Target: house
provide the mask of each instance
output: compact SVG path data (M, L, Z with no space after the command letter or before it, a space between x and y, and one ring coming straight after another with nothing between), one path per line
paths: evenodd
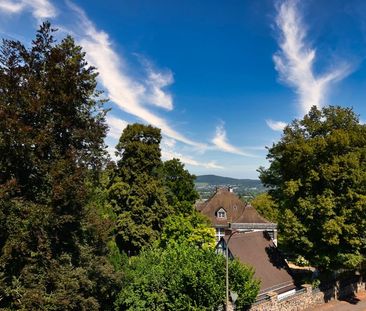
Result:
M230 188L221 188L217 189L213 196L206 201L197 205L196 204L196 209L209 218L213 226L216 230L216 238L217 242L223 237L225 236L225 232L230 231L233 229L241 229L257 231L267 231L276 245L277 241L277 224L270 222L258 214L254 207L243 202L238 196L234 194L233 190Z
M217 252L226 254L226 247L230 258L236 258L241 262L249 265L253 267L255 271L255 277L261 280L261 284L259 296L264 295L269 292L276 292L279 299L289 296L295 293L296 287L289 268L285 260L277 248L277 224L270 222L263 217L250 205L244 203L240 199L230 188L222 188L217 190L213 196L205 202L196 206L197 210L208 217L211 221L213 226L216 230L217 246Z

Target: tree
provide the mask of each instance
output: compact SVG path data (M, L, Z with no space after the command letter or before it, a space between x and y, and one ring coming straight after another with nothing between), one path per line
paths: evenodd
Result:
M159 238L165 218L172 212L172 208L168 204L161 178L158 173L162 163L160 157L160 145L161 137L160 130L149 125L135 124L127 126L123 132L117 146L117 154L122 158L118 161L116 170L109 191L109 198L117 217L116 241L120 250L131 255L137 255L141 248L152 243Z
M89 202L89 191L85 184L86 177L97 173L105 153L103 141L106 132L104 102L96 88L96 73L93 67L88 66L81 48L75 44L71 37L64 38L59 44L53 38L53 30L48 22L42 24L29 50L19 41L4 40L0 52L0 309L42 310L109 309L118 283L112 267L107 260L108 251L101 231L103 220L91 209L86 207Z
M146 125L135 123L136 124L131 124L126 127L123 132L116 147L116 154L120 159L117 164L118 168L117 175L122 178L124 182L131 184L142 175L146 175L150 177L157 177L158 171L162 164L161 159L161 152L160 148L161 136L161 130L150 125Z
M194 182L195 176L191 174L186 170L185 171L184 166L179 159L172 159L164 162L161 168L161 176L164 184L167 190L167 195L168 204L174 207L176 213L191 214L194 209L194 205L195 201L199 198L199 195L195 188Z
M191 215L173 214L165 219L160 241L159 239L160 247L165 247L170 244L180 244L184 243L204 249L209 249L213 250L216 245L215 230L208 219L197 211L193 211Z
M131 265L126 267L124 286L116 302L116 306L118 310L203 310L215 310L225 302L225 257L217 254L212 250L204 250L184 243L169 245L166 249L160 248L150 248L143 250L139 256L131 259ZM250 268L234 260L230 265L231 289L238 291L239 297L237 302L240 307L251 304L255 299L259 290L259 282L253 279L254 271Z
M366 243L366 186L366 126L359 123L359 119L351 109L331 106L319 110L314 106L302 120L296 120L286 127L281 140L270 148L267 156L271 165L268 169L260 168L260 178L265 185L272 188L269 192L279 206L279 228L284 240L284 246L296 254L304 257L314 265L324 269L329 269L343 267L355 268L364 260Z
M260 193L252 199L250 203L262 216L268 220L276 223L278 219L278 209L277 205L269 193Z

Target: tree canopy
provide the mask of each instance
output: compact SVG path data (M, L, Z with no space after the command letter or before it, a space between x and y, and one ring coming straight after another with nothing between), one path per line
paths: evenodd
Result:
M133 310L211 310L222 303L224 294L224 258L214 253L214 231L207 220L195 210L193 205L198 196L193 184L194 178L178 159L162 162L160 149L161 131L151 125L131 124L123 131L117 147L118 162L107 162L104 140L106 132L104 99L97 89L96 70L86 63L84 51L68 36L58 43L54 39L50 23L46 22L41 26L29 49L18 41L4 40L0 52L0 310L110 310L114 308ZM230 266L232 288L239 293L239 306L254 301L258 291L258 282L253 279L253 270L234 261Z
M161 160L161 156L160 143L162 138L161 135L161 130L150 125L145 125L137 123L127 125L127 126L122 133L116 148L116 154L121 159L117 162L118 168L118 175L122 178L124 182L130 183L134 182L136 178L142 175L146 175L150 177L156 177L159 169L162 163Z
M174 207L176 213L182 213L187 215L191 215L195 203L199 196L194 184L195 176L191 174L184 168L184 164L181 163L179 159L173 159L164 162L160 170L163 183L166 189L166 195L168 202L168 204Z
M281 139L268 150L269 169L260 168L260 178L265 185L271 187L270 193L278 205L279 211L279 226L283 244L289 250L303 256L314 265L324 269L347 267L355 268L364 260L366 243L366 186L366 126L360 123L358 117L352 109L330 106L320 110L315 107L301 120L295 120L285 129Z
M190 245L204 249L213 249L216 245L215 230L208 219L197 211L193 211L190 215L176 214L169 216L165 219L159 243L163 248L170 244L177 244L186 243Z
M53 37L53 30L49 23L43 23L29 49L17 41L3 39L0 54L0 309L42 310L109 309L117 283L117 277L107 259L108 252L104 239L105 235L103 221L95 212L86 208L89 201L89 192L85 184L87 176L97 173L103 161L104 149L103 141L106 130L104 118L106 111L101 107L104 101L96 89L96 73L93 67L88 66L81 48L75 44L71 37L67 37L56 43Z
M194 185L195 176L190 174L178 159L174 159L163 162L161 158L160 144L161 138L160 130L150 125L132 124L126 127L121 136L117 147L117 154L120 158L117 163L116 169L109 188L109 198L117 217L117 231L116 240L120 250L131 255L136 255L145 246L150 245L160 238L164 229L164 237L162 241L170 240L174 237L181 239L189 237L212 245L211 239L213 235L209 224L198 214L194 207L195 200L199 197ZM198 238L198 232L202 233L202 238Z
M117 310L124 310L211 310L215 310L225 302L225 257L217 254L212 250L203 250L184 243L179 244L171 244L164 248L156 247L143 250L140 256L133 258L125 274L125 286L122 290L116 302ZM237 302L238 310L242 310L247 305L251 304L255 299L259 290L259 282L253 278L254 273L252 269L235 261L231 261L229 270L231 283L231 289L239 293Z
M136 255L145 246L150 245L160 237L164 219L173 211L172 207L168 204L162 182L158 175L158 172L162 164L160 156L160 147L161 135L160 130L149 125L135 124L127 126L123 132L117 146L118 154L121 158L117 163L117 167L109 189L109 198L117 217L117 230L116 240L120 250L131 255Z
M270 194L269 194L265 192L259 194L253 198L250 202L250 203L262 216L268 220L276 223L278 220L278 207L276 203L273 199Z

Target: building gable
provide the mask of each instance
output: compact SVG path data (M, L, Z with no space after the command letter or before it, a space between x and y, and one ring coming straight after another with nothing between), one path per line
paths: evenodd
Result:
M227 188L221 188L217 189L213 196L205 202L200 204L196 206L196 209L208 217L211 221L214 227L228 227L230 223L262 223L260 224L271 223L263 217L259 215L255 208L250 205L246 204L235 194ZM219 216L227 216L225 217L217 217ZM222 214L218 214L220 211Z

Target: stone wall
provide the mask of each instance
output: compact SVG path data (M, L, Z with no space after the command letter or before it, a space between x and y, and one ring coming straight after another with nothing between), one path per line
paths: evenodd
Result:
M250 311L298 311L303 310L312 305L312 298L313 294L311 285L304 285L304 288L293 295L278 301L277 293L271 292L267 294L268 299L256 304L251 307Z
M343 298L351 296L361 291L365 291L366 287L366 283L361 280L347 284L342 284L338 282L334 285L324 290L316 289L312 289L311 285L303 285L302 289L298 291L293 295L280 300L278 298L277 293L273 292L267 293L266 297L251 306L250 311L301 311L318 304L322 304L331 300Z

